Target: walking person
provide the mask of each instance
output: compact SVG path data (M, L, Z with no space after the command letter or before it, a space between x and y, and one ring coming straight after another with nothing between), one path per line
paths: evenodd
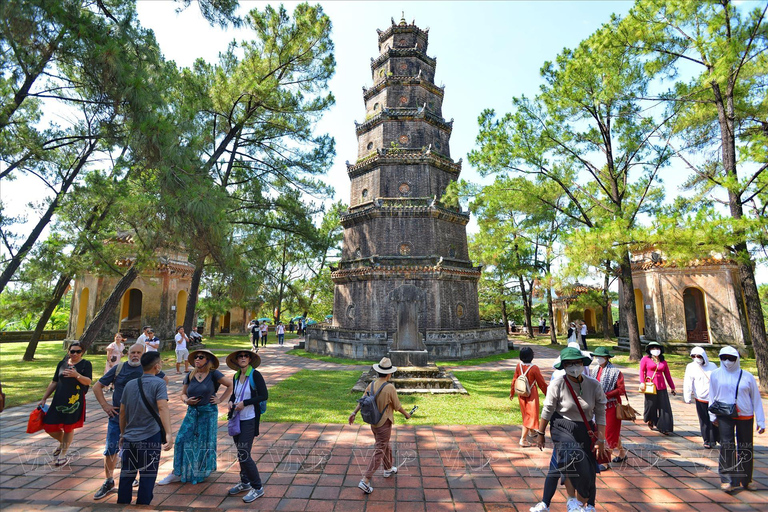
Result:
M268 332L268 326L266 322L267 321L262 321L261 328L260 326L261 342L261 346L266 346L267 342Z
M260 331L259 326L256 320L252 320L250 324L250 335L253 351L257 351L259 342L260 335Z
M394 385L389 382L393 374L397 371L397 367L393 366L389 358L385 357L377 364L372 365L373 370L377 373L378 378L369 384L364 393L370 396L378 394L376 398L376 405L382 416L378 423L370 425L375 441L375 451L364 476L357 486L365 493L369 494L373 492L371 481L374 473L383 462L384 468L383 477L387 478L397 473L397 468L394 463L390 443L391 432L394 421L394 411L400 412L407 420L411 416L401 405ZM354 422L357 414L361 407L359 403L347 420L351 426Z
M579 338L579 334L577 331L575 322L571 322L568 329L567 334L567 344L575 343L580 346L578 339Z
M129 348L127 361L122 363L106 372L93 386L93 394L108 417L106 441L104 452L104 461L105 481L94 496L95 501L104 498L111 492L118 492L114 480L114 472L118 458L120 434L120 406L125 387L129 382L141 377L145 373L141 363L141 358L145 351L145 344L137 343ZM114 388L111 406L105 398L103 390L110 386ZM167 383L168 379L162 371L158 371L156 375ZM134 486L139 485L136 480Z
M181 395L182 400L188 407L175 441L176 446L172 472L160 481L157 485L165 485L176 482L190 482L194 484L202 482L216 469L218 404L227 401L232 391L232 380L218 371L219 360L211 351L200 349L190 353L189 359L193 366L193 370L184 377ZM221 396L216 396L220 386L226 387Z
M706 351L701 347L692 347L690 354L693 361L686 366L684 378L683 398L685 403L689 404L693 401L695 403L701 434L705 448L713 448L719 440L719 429L713 425L708 412L709 402L709 386L711 373L717 369L717 365L709 361Z
M230 353L226 359L227 366L236 371L233 378L234 390L229 399L229 414L230 418L236 415L239 419L239 434L234 434L233 439L237 450L237 454L240 470L240 482L229 490L229 495L236 495L242 492L248 492L243 498L244 502L249 503L263 496L264 492L261 478L256 464L251 455L251 451L254 439L259 435L259 427L261 412L260 404L268 399L268 391L262 375L255 369L260 366L261 360L260 356L255 352L242 350Z
M535 446L529 440L530 433L539 429L539 388L545 395L548 387L538 366L532 363L534 352L530 347L522 347L519 357L521 362L517 366L513 378L510 393L510 401L517 392L523 422L521 436L519 443L521 447Z
M117 504L130 504L132 499L132 488L138 472L140 473L136 505L148 505L152 502L161 449L167 451L173 446L166 382L156 375L162 370L162 360L159 352L147 352L140 357L143 374L127 383L121 397L119 421L121 434L120 443L122 450L122 465L119 483Z
M667 363L664 359L663 348L658 342L650 342L646 347L646 355L640 361L640 372L641 392L645 393L644 414L644 420L651 430L657 430L666 436L674 431L674 421L667 389L667 382L672 396L676 395L675 386ZM647 391L653 389L651 385L655 388L655 394Z
M596 359L599 366L591 369L591 377L597 380L601 385L606 398L606 409L605 413L606 423L606 456L599 468L602 472L610 467L607 459L614 450L619 451L611 462L616 463L622 463L626 461L627 455L627 450L623 448L621 441L621 432L622 420L617 417L617 408L621 403L621 395L626 396L625 380L622 372L609 361L614 356L607 347L598 347L592 354Z
M283 346L284 344L285 331L285 327L283 323L282 322L278 322L278 324L276 328L276 332L279 346Z
M583 374L585 366L590 365L591 359L583 355L578 349L567 347L561 351L557 370L565 370L566 376L550 383L543 406L540 420L541 430L537 431L537 445L541 450L545 445L545 428L550 423L550 432L556 454L556 465L551 465L547 478L560 476L564 477L568 499L566 508L570 512L594 512L596 499L596 478L597 468L596 455L601 458L605 456L605 413L606 397L599 382ZM550 504L546 498L529 510L536 512L547 512ZM594 423L589 419L594 417Z
M85 397L92 380L92 363L84 358L84 350L78 341L74 341L68 348L68 355L58 363L51 382L48 386L38 406L44 407L49 396L53 393L51 404L43 419L43 428L50 436L59 442L59 446L52 454L55 459L54 465L58 467L68 464L70 460L67 453L72 443L74 435L74 430L83 426L86 413L86 402Z
M176 369L176 373L180 375L180 365L183 361L185 368L185 373L188 373L189 369L189 364L188 359L189 353L187 348L189 339L185 333L183 326L178 326L175 337Z
M586 342L588 332L588 328L585 322L582 321L580 324L580 334L582 350L586 351L590 351L587 345L587 340Z
M719 430L720 440L720 449L718 469L721 481L721 489L726 492L731 492L740 486L750 491L754 465L753 428L756 422L756 429L759 434L765 433L765 418L762 401L756 380L752 374L740 368L740 355L735 348L728 346L720 349L719 356L721 363L720 368L711 373L709 387L710 419Z

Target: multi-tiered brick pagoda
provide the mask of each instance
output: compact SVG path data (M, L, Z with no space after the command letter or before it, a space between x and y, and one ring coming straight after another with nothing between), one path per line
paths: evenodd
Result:
M434 84L436 60L427 55L428 32L403 20L378 33L379 56L371 61L373 87L363 90L366 111L365 122L356 125L358 160L348 166L351 188L350 208L341 220L344 230L342 257L331 276L335 285L332 326L318 326L308 331L307 350L360 359L375 359L399 350L428 351L430 360L459 359L506 351L508 342L502 328L480 328L477 288L481 270L469 260L466 231L469 215L458 208L442 204L440 200L449 184L460 176L461 162L451 160L449 144L453 121L446 121L442 115L444 88Z

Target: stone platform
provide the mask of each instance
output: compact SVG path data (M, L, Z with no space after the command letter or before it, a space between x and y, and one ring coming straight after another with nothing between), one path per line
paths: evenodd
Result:
M399 395L420 394L469 394L452 372L446 372L432 363L426 366L412 367L398 367L398 370L389 381L395 386ZM351 391L360 393L364 392L369 383L377 378L376 371L370 370L363 373Z

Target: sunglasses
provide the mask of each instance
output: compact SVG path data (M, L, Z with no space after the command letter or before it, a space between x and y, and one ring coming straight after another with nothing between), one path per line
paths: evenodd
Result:
M207 359L207 357L203 355L196 355L194 359L196 360L201 359Z
M699 355L692 355L691 358L694 359L703 359L703 357Z
M246 358L250 359L250 355L248 354L242 353L244 354L239 354L238 353L237 358Z
M721 361L728 360L726 361L731 361L735 362L737 359L737 357L736 356L728 355L722 355L719 357Z
M82 350L69 350L69 353L72 354L78 354L82 353Z

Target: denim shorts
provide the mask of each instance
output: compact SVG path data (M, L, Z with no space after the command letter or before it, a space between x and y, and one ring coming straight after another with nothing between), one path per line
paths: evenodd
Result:
M106 456L118 454L119 449L120 429L119 420L119 414L108 419L107 435L105 449L103 453Z

